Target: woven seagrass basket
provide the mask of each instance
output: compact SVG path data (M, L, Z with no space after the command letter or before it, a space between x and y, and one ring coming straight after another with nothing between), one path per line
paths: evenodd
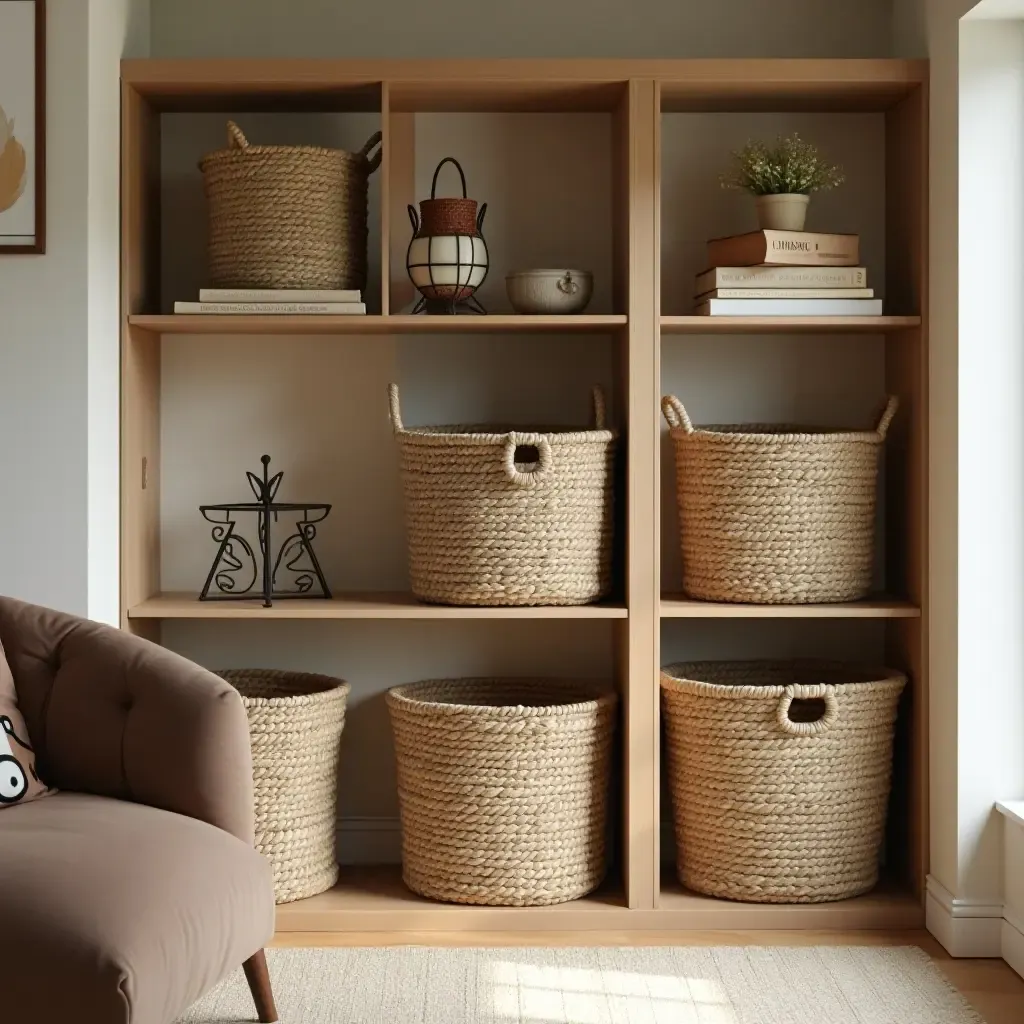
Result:
M255 669L236 669L217 672L240 693L248 715L253 760L256 846L272 863L276 903L281 904L315 895L333 887L338 877L335 836L339 749L350 685L341 680L316 674Z
M703 600L763 604L792 604L854 601L870 593L874 558L876 493L881 450L898 402L890 398L875 430L865 432L826 430L810 432L799 427L755 425L694 427L679 399L668 395L661 403L674 442L683 567L683 587L688 596Z
M287 289L365 289L367 273L367 206L368 178L380 164L380 150L370 159L369 154L383 139L378 131L358 153L312 146L251 146L236 123L228 122L229 148L207 154L200 163L209 210L209 275L213 287Z
M582 605L606 596L612 587L613 503L615 432L605 428L605 405L601 388L594 388L595 429L523 432L496 426L449 426L406 428L402 423L397 384L389 387L391 419L400 451L400 465L404 494L412 592L423 601L461 605Z
M578 899L599 885L606 871L606 813L617 696L594 684L562 680L464 679L427 681L391 689L386 697L395 738L402 828L403 878L410 889L426 897L450 902L503 906L540 906Z
M893 734L898 702L907 678L897 671L827 662L794 661L673 664L662 670L661 679L679 878L686 887L716 897L755 902L808 903L845 899L867 892L876 884L890 788Z

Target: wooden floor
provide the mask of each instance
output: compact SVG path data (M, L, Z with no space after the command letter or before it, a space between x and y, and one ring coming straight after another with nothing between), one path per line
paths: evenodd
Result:
M448 933L367 932L361 933L285 932L275 937L274 946L302 947L419 945L426 946L480 946L678 945L682 946L703 945L915 945L925 950L989 1024L1022 1024L1024 1020L1024 981L1001 960L953 960L926 931L871 932L797 931L754 931L603 933L597 938L593 933L565 932L537 934L524 932Z

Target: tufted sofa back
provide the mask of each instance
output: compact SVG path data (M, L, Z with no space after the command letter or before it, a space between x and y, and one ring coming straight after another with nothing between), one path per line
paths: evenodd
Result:
M237 692L220 678L170 651L112 628L8 598L0 598L0 634L42 778L56 788L139 802L209 822L251 843L253 838L252 765L246 714Z

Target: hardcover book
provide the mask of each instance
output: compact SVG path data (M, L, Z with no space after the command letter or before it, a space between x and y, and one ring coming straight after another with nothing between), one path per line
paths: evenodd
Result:
M878 316L882 314L882 299L756 299L744 298L740 299L711 299L698 305L695 311L696 315L751 316Z
M696 277L696 293L701 294L722 288L745 288L749 287L766 288L867 288L867 270L863 267L813 267L750 266L746 267L721 266L711 268Z
M783 231L766 229L745 234L710 240L708 244L709 264L713 266L795 265L826 266L856 266L859 262L859 236Z
M247 302L202 302L176 301L174 307L175 314L238 315L361 315L366 313L365 304L360 302L327 302L323 303L309 302L277 302L269 303Z
M287 302L304 302L325 303L330 302L357 303L361 301L361 294L359 290L315 289L311 290L291 289L200 289L199 302L264 303Z

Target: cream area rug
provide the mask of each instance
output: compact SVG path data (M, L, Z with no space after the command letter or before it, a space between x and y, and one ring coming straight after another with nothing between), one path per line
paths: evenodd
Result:
M284 949L267 951L281 1024L984 1024L923 951L912 947L742 947L662 947L527 949L454 949L399 947L366 949ZM240 970L192 1008L182 1020L188 1024L234 1024L256 1020L249 992Z

